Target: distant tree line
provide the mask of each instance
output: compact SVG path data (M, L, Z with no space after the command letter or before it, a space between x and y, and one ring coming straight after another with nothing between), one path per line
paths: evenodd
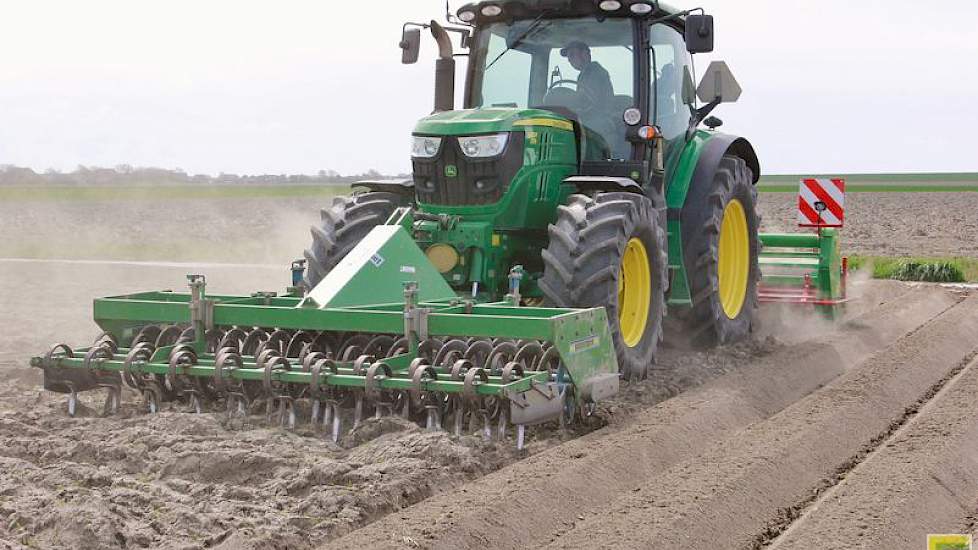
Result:
M261 185L346 184L366 179L408 178L409 174L385 175L372 169L362 174L342 175L333 170L321 170L314 175L302 174L277 174L243 175L223 173L216 176L201 174L192 175L180 169L166 169L151 167L135 167L125 164L110 168L78 166L73 172L62 172L52 169L39 173L29 168L0 164L0 186L38 186L47 185L70 186L90 186L223 184Z

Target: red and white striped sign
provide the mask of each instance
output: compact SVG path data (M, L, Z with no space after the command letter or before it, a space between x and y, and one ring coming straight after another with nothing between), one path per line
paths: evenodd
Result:
M799 199L799 226L806 227L842 227L844 219L845 179L803 179L800 184Z

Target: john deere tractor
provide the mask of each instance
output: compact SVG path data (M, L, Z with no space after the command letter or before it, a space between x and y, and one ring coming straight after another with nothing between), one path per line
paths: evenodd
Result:
M306 252L306 288L313 289L376 225L383 225L398 208L411 208L410 234L453 290L482 302L494 302L511 292L512 271L518 265L523 305L606 309L619 368L626 378L643 378L655 358L667 309L682 319L691 338L704 344L733 342L749 334L757 301L759 240L755 185L759 175L758 158L748 140L715 131L723 123L709 114L721 103L736 101L742 92L724 62L713 62L696 87L693 54L713 51L713 16L678 10L651 0L489 0L462 6L446 25L406 23L400 45L404 64L418 61L422 30L429 30L437 46L434 112L418 122L412 136L412 180L361 182L366 191L336 199L312 230L313 244ZM468 56L462 108L455 108L455 57ZM455 39L467 53L455 54Z
M759 172L758 159L747 140L715 131L722 123L710 114L720 103L737 100L741 90L723 62L712 62L696 87L692 55L713 50L713 18L670 8L650 0L489 0L463 6L445 25L406 23L400 45L404 63L417 62L424 29L437 43L434 113L419 121L411 137L413 176L409 181L361 181L359 191L325 208L304 259L293 263L291 285L283 295L264 291L242 296L209 294L203 274L188 274L189 292L152 291L95 299L94 320L104 332L91 346L73 348L60 343L30 361L44 372L45 389L68 394L68 412L75 412L81 392L106 389L106 413L118 409L124 385L139 393L150 413L182 404L199 413L222 405L230 415L251 415L257 402L292 427L299 411L307 411L314 431L325 425L335 441L347 425L357 428L370 416L397 415L460 435L476 432L505 439L508 426L515 426L517 446L523 447L527 426L587 417L597 403L618 393L621 378L642 379L654 362L667 310L685 324L687 336L703 344L733 342L749 334L758 299L833 308L844 302L844 272L834 228L811 235L759 235L755 185ZM469 57L462 109L455 109L456 40ZM770 271L759 288L759 237L767 247L760 261Z

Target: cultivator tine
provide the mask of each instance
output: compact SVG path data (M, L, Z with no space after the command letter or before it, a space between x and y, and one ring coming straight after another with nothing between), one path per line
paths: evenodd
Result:
M332 419L331 426L332 426L331 433L331 438L334 443L338 443L341 429L341 419L338 404L334 404L330 407ZM325 416L324 418L324 424L325 422Z
M353 425L352 429L355 430L362 424L363 416L364 396L359 394L355 397L354 416Z
M159 404L161 400L157 392L150 389L148 389L143 392L144 403L146 404L149 413L154 414L159 413Z
M70 417L75 417L77 411L78 397L77 392L74 385L70 383L67 384L69 390L67 404L67 412Z
M525 430L526 426L520 423L517 427L517 450L521 451L524 450L525 444Z
M290 430L294 430L296 424L295 401L289 396L280 396L276 398L278 402L277 422L280 426L284 426Z
M108 416L116 414L118 412L121 402L121 387L117 384L104 385L108 391L103 408L103 416Z
M189 395L189 411L199 415L202 411L201 401L198 394L195 390L189 390L184 394Z
M321 404L321 401L317 399L313 399L311 405L310 424L314 427L318 424Z

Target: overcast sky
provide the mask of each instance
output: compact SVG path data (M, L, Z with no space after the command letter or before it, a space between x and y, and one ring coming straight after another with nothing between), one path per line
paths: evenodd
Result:
M161 0L1 0L0 5L0 163L69 170L79 164L103 166L122 164L184 169L192 173L313 173L323 168L356 174L372 168L388 173L409 171L408 136L416 119L430 112L434 47L426 36L419 65L400 66L398 44L402 21L443 17L442 0L325 1ZM697 3L679 0L674 5L705 8L717 18L717 53L697 60L701 72L712 57L726 59L745 90L740 102L717 110L726 131L749 137L756 145L765 173L932 171L978 171L978 141L972 135L978 123L978 1L950 0L936 4L903 0L705 0Z

